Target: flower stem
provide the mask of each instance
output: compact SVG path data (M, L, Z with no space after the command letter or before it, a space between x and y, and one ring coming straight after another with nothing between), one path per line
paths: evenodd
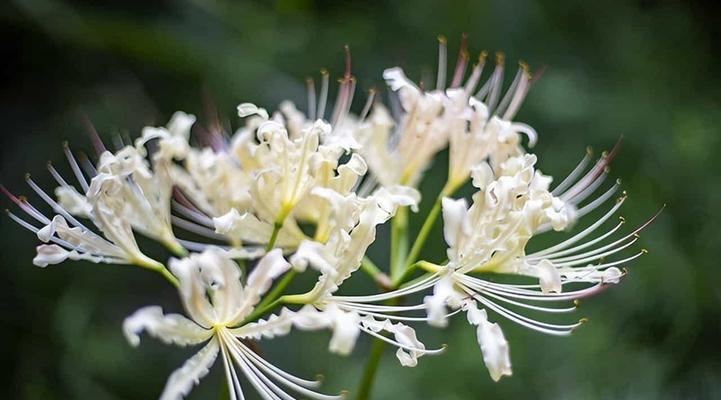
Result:
M279 300L283 292L298 273L294 270L289 270L278 282L267 295L265 295L260 303L259 302L255 309L262 310L277 300Z
M391 221L391 244L390 267L390 273L392 279L396 278L403 273L405 266L404 262L405 262L408 251L408 239L407 235L408 221L408 211L407 207L400 207L395 216Z
M165 265L146 256L140 255L132 262L133 264L159 273L170 283L175 287L179 287L179 282L177 278L165 267Z
M436 221L441 210L442 200L443 198L452 194L454 190L451 186L447 185L446 184L437 197L422 226L417 236L405 261L405 266L409 266L416 262L420 252L423 247L428 236Z
M369 257L365 256L362 261L360 266L361 270L368 274L381 289L386 290L392 290L392 282L388 275L379 269L375 264Z
M283 218L277 218L273 225L273 230L270 238L266 246L265 251L267 252L273 249L274 246L284 222L284 215Z
M357 393L356 400L365 400L369 399L378 367L385 349L385 342L377 338L373 340L371 348L363 373Z

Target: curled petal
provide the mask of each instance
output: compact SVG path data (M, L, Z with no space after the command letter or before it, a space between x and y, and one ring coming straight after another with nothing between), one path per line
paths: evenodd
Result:
M561 275L556 267L551 261L544 259L535 267L539 278L539 282L543 293L551 293L549 292L561 293L562 287Z
M434 285L434 294L424 298L424 304L426 308L428 316L428 323L433 326L439 327L443 327L447 326L447 317L446 306L458 306L458 302L460 301L460 297L454 288L454 282L451 274L447 274Z
M219 351L219 346L216 338L213 338L210 342L197 353L189 359L178 369L171 374L161 395L159 400L178 400L182 399L189 393L193 386L198 384L201 379L206 376L216 359Z
M140 309L126 319L123 324L123 331L129 343L133 346L139 345L140 341L139 334L144 331L168 344L175 344L183 346L197 344L206 340L212 336L212 330L205 329L201 327L196 323L179 314L163 314L162 308L158 306L148 306Z
M238 105L237 109L239 117L244 118L253 115L258 115L262 118L266 120L269 118L268 112L263 108L258 108L255 104L249 103L243 103Z
M41 245L37 246L37 255L33 259L33 264L40 267L46 267L47 265L56 264L60 263L66 260L70 256L70 252L57 245Z
M468 212L468 206L465 199L460 199L456 200L449 198L442 198L442 210L444 225L444 236L447 243L451 249L456 245L458 239L467 236L470 232L470 227L467 216Z
M490 323L487 319L487 315L485 310L479 310L474 302L468 300L465 304L469 323L477 326L477 340L482 352L484 361L489 371L491 377L494 381L498 381L503 376L511 376L512 374L508 344L498 323Z

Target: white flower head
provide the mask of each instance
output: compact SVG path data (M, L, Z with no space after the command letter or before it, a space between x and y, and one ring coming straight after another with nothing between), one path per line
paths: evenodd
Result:
M267 319L243 325L243 320L251 313L263 294L269 289L272 281L288 270L289 266L278 249L272 251L262 258L250 274L245 285L241 284L239 267L219 249L210 248L201 254L194 254L184 259L171 261L171 269L180 281L179 292L189 318L176 314L163 314L162 308L154 306L140 309L124 321L123 328L128 341L134 346L139 344L139 334L143 331L166 342L183 346L206 343L203 348L170 376L160 399L182 399L206 375L220 352L229 389L232 398L244 398L241 381L236 368L240 369L247 382L251 384L263 398L273 399L277 395L290 398L289 394L279 384L302 396L314 399L337 399L341 396L329 396L314 391L319 382L301 379L281 370L259 356L240 339L261 339L287 334L296 321L304 329L319 329L315 326L302 325L319 312L311 308L304 308L296 312L285 309Z

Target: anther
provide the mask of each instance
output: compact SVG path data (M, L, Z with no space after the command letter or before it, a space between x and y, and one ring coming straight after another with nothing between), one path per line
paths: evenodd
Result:
M625 217L621 216L618 217L620 222L623 223L627 222L626 221Z
M643 248L639 251L643 254L647 254L650 252L645 248Z
M496 64L500 66L504 65L505 61L505 54L502 52L496 52L495 54L495 58Z
M444 35L440 34L437 37L438 42L445 45L447 43L447 39Z
M479 65L484 65L486 61L488 54L488 52L484 50L479 53L478 62Z
M580 304L580 300L576 299L574 299L573 302L574 306L576 309L580 308L581 302Z
M587 146L586 148L586 152L588 156L592 156L593 154L593 148L591 146Z

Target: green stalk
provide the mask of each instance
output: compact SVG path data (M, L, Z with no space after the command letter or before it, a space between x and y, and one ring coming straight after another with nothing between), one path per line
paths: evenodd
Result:
M412 246L407 258L406 258L404 266L409 266L416 262L421 251L435 223L442 208L442 199L452 194L455 190L447 184L441 191L437 197L422 226Z
M368 256L364 256L360 266L361 270L368 274L381 289L386 290L391 290L393 285L391 279L382 271L375 264Z
M366 365L364 369L358 390L356 400L365 400L369 399L378 367L385 349L385 342L376 338L373 341Z
M408 253L408 239L407 235L408 221L408 211L407 207L400 207L395 216L391 221L391 245L390 268L391 278L394 279L403 273L405 266L405 260Z
M268 294L264 296L261 302L259 302L255 308L259 310L262 310L277 300L279 300L281 295L286 288L295 277L298 273L294 270L289 270L278 282Z

